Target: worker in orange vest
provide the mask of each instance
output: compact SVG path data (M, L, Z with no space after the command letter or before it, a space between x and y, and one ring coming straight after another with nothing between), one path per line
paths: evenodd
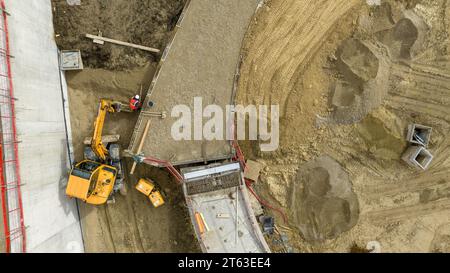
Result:
M140 98L140 96L138 95L136 95L130 99L130 107L132 111L136 111L140 109L141 109L142 105Z

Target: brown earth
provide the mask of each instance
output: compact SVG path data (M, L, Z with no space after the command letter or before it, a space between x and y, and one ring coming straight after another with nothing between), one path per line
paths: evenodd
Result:
M170 30L174 27L186 0L172 0L168 1L160 0L116 0L112 1L102 0L94 0L82 1L80 6L69 6L65 0L52 0L53 8L56 41L60 49L64 50L75 49L81 50L84 63L91 68L127 69L144 65L159 59L158 55L135 49L110 44L100 45L93 44L92 40L84 37L86 33L98 35L99 31L106 37L123 41L161 49L164 49L169 37Z
M100 98L107 98L127 102L129 98L143 90L144 97L156 68L155 60L159 58L133 49L112 45L98 46L82 37L86 33L94 33L100 28L104 36L160 48L164 48L170 29L185 1L178 0L136 1L121 0L109 1L99 0L83 1L81 6L70 7L65 1L53 1L55 30L60 36L56 38L60 49L81 49L84 62L87 67L83 71L66 73L69 90L69 101L73 142L76 161L83 158L83 139L93 134L93 126ZM165 171L139 165L134 175L126 177L128 193L125 197L117 194L115 204L95 207L79 202L86 252L198 252L199 249L190 224L181 189ZM104 134L121 134L120 145L127 149L139 113L118 113L109 115L105 123ZM167 195L166 204L159 208L154 208L146 197L133 188L141 177L148 177L158 182ZM132 162L125 160L125 171L130 170Z
M290 244L299 252L348 252L357 247L365 248L368 242L379 241L382 252L413 252L446 251L450 203L448 191L450 183L450 143L447 136L450 132L450 55L449 42L450 2L445 0L399 1L385 1L381 7L369 7L364 1L332 0L317 0L293 1L272 0L267 2L255 19L246 38L238 94L238 103L262 105L280 104L280 147L276 152L268 153L259 152L255 143L245 141L241 144L248 158L261 162L265 165L257 190L265 197L284 209L289 216L289 224L284 224L276 214L278 226L289 235ZM289 207L289 190L293 184L303 184L296 173L321 156L328 156L336 160L346 172L359 202L360 218L353 228L324 241L316 240L312 243L305 228L294 219L299 207ZM406 148L406 128L411 122L433 126L432 142L429 149L436 157L427 172L414 171L399 159ZM340 215L347 209L342 205L342 210L331 213L329 217ZM316 208L328 204L325 200L316 204ZM319 175L328 172L324 170L314 177L322 182ZM334 220L325 218L323 224Z
M183 196L180 189L166 172L139 165L134 175L126 178L128 194L124 197L117 194L115 204L96 207L80 203L80 208L86 252L185 252L198 251L194 236L184 206ZM83 139L92 134L94 120L97 112L99 98L109 98L121 101L126 101L140 89L140 85L147 87L154 71L154 65L145 67L121 72L96 69L86 69L81 72L70 72L66 73L69 89L69 98L73 141L76 160L81 160L83 156ZM104 130L105 134L119 134L121 147L128 147L129 141L138 117L138 113L118 113L107 116ZM168 195L165 205L157 209L153 208L148 199L133 188L140 177L149 177L158 182ZM131 162L126 160L126 170L131 168Z
M260 153L254 142L241 143L247 157L265 164L261 182L254 187L263 196L286 210L290 221L285 225L276 214L278 226L289 235L289 243L299 252L344 252L364 248L369 241L379 241L382 252L411 252L448 251L449 196L450 142L447 136L450 132L450 54L449 50L450 2L445 0L388 1L382 7L370 7L360 0L272 0L267 2L253 22L246 39L237 100L243 104L280 104L280 148L274 153ZM142 83L145 89L155 66L141 67L158 56L110 45L100 47L81 37L86 33L102 31L105 36L156 47L163 47L174 17L180 10L181 1L148 1L150 16L140 9L141 2L116 0L112 3L100 0L82 1L82 7L69 7L62 1L54 1L56 38L62 49L81 49L87 65L93 68L121 69L125 71L88 70L68 74L72 128L76 153L79 159L81 148L79 140L90 134L99 97L126 99L137 91ZM199 251L186 216L181 193L164 171L139 167L137 175L129 178L129 194L124 198L119 195L115 205L100 207L81 206L86 251L148 252ZM297 172L321 156L328 156L338 162L352 186L343 187L356 193L360 213L358 222L327 234L325 240L305 236L304 228L292 217L304 206L302 201L292 209L289 205L289 190L294 183L303 184ZM405 128L412 122L433 126L433 134L429 149L436 156L429 170L421 173L408 168L399 158L406 147ZM169 195L167 206L154 210L145 198L131 188L141 175L149 176L158 181ZM118 132L123 136L121 144L126 146L137 116L109 116L105 134ZM341 205L332 213L325 213L321 223L343 222L330 217L346 215L347 206ZM329 168L322 166L315 178L319 181L334 182ZM320 201L312 207L333 205L329 199ZM324 187L312 187L316 193L326 192L326 182ZM142 29L138 20L151 20Z

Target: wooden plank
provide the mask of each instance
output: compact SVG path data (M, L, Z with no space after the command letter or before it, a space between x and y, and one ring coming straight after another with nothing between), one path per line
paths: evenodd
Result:
M92 39L96 41L102 41L111 43L119 45L126 46L138 49L155 53L159 53L160 51L159 49L153 48L135 44L125 42L108 38L105 37L88 34L86 34L86 37Z
M150 125L150 120L148 120L145 127L140 143L138 147L138 149L136 153L137 154L141 153L143 147L145 142L146 137L147 137ZM135 163L134 161L130 172L131 175L134 174L135 169L137 165L136 161Z

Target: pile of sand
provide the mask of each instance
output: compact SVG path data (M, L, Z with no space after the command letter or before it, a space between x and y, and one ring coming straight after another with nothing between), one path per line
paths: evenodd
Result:
M339 123L353 123L361 120L372 110L380 105L387 93L390 64L387 57L387 53L378 45L368 41L362 41L358 39L348 39L343 42L338 50L338 60L336 66L343 79L337 81L332 99L332 105L334 108L333 119Z
M348 175L336 161L330 157L326 156L322 156L315 160L307 163L300 167L297 174L297 178L292 185L290 193L290 220L300 231L305 240L312 243L321 242L327 239L335 238L340 234L352 228L357 222L359 214L359 206L356 194L353 191Z
M332 117L336 123L352 123L361 121L367 114L381 105L387 94L392 61L409 60L416 57L423 51L428 27L422 18L413 10L409 9L400 11L392 8L388 2L384 2L380 7L374 9L372 13L361 16L355 37L343 41L337 51L336 69L340 78L335 82L334 93L331 101L334 111Z

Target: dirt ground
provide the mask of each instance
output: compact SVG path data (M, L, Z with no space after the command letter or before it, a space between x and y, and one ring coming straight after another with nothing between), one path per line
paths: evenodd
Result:
M130 0L126 1L122 0L109 1L105 0L90 0L82 1L80 6L69 6L66 0L52 0L54 15L54 21L56 37L56 41L60 49L81 49L84 64L92 68L127 69L146 65L151 61L157 61L160 56L150 53L130 48L108 44L102 45L93 44L91 39L84 38L86 33L98 35L99 31L105 37L156 48L163 50L167 42L169 32L173 28L186 1L182 0L172 0L168 1L156 0Z
M450 0L388 0L380 7L370 6L359 0L271 0L266 3L252 24L243 49L244 56L238 93L238 102L244 104L280 104L280 148L274 153L260 153L255 143L245 142L241 144L247 157L265 165L260 182L254 187L264 197L282 208L288 216L290 223L283 223L279 215L275 215L279 228L289 236L289 243L297 252L348 252L376 242L383 252L450 252L450 246L450 161L449 157L450 147L450 57L449 40ZM99 0L83 1L80 7L68 7L66 1L54 1L56 40L61 49L81 48L87 70L67 73L69 87L71 118L76 157L81 160L82 139L91 134L98 101L102 97L125 100L137 92L142 84L146 90L154 70L157 56L111 45L98 46L83 38L84 34L102 31L104 36L160 48L164 47L170 29L184 1L111 1ZM95 207L80 204L87 252L199 252L189 223L180 190L165 171L140 166L135 176L129 178L127 197L118 196L115 205ZM418 123L434 127L429 148L435 157L430 168L424 172L411 169L400 159L407 146L405 139L407 126L411 123ZM142 195L131 188L140 176L148 176L159 182L168 194L168 204L155 210ZM126 148L138 115L120 113L108 116L105 134L121 133L121 145Z
M285 211L289 217L289 223L285 224L277 214L278 227L289 235L289 242L297 252L347 252L360 248L365 249L368 243L380 245L382 252L412 252L449 251L450 203L450 138L450 61L449 37L450 25L450 1L440 0L404 1L384 0L382 6L370 6L360 0L303 0L272 0L267 2L255 19L245 41L244 56L238 93L238 102L244 104L280 104L280 148L274 153L260 153L255 143L245 142L241 143L247 157L265 165L257 191ZM430 168L424 172L411 169L400 159L406 148L406 128L412 122L434 127L429 148L435 157ZM334 180L331 169L323 164L313 170L310 183L318 183L315 188L304 183L310 165L323 156L329 157L338 163L351 183L337 191L333 189ZM358 209L353 212L347 203L335 200L336 207L330 207L330 198L353 193L357 195ZM303 220L298 222L299 212Z
M180 0L135 1L121 0L109 1L97 0L83 1L81 6L68 6L66 1L53 1L55 32L60 35L56 38L60 49L81 49L86 69L79 72L66 72L68 85L72 133L76 161L83 158L83 139L93 134L93 123L97 112L98 102L103 97L126 102L134 95L139 93L142 85L144 97L155 71L156 61L159 57L138 51L113 45L98 46L83 38L84 33L95 33L100 28L104 36L160 48L164 47L172 25L185 2ZM126 178L128 193L125 197L117 194L115 204L96 207L80 203L80 211L86 252L199 252L198 246L191 227L181 190L165 171L144 166L138 166L134 175ZM104 134L121 134L120 145L127 149L139 113L119 113L106 116ZM158 182L167 195L166 204L156 210L146 197L133 188L140 177L148 177ZM125 164L125 171L130 170L132 162L128 160Z

